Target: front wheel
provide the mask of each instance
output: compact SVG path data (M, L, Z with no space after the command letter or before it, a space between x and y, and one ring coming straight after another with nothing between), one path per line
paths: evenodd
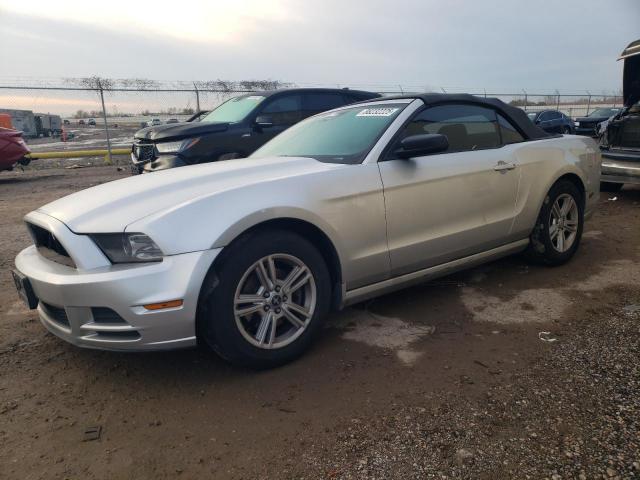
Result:
M566 126L564 126L563 129L563 134L571 134L571 130L570 127Z
M311 345L329 308L331 284L327 267L322 256L313 245L304 238L287 231L276 230L259 232L240 239L229 246L221 263L215 270L202 290L211 292L204 302L199 317L199 333L210 346L224 358L234 364L254 368L270 368L289 362L301 354Z
M553 266L565 263L574 255L580 243L584 221L584 210L582 196L574 183L566 180L561 180L552 186L545 198L533 231L530 237L530 244L526 254L529 259L535 262Z

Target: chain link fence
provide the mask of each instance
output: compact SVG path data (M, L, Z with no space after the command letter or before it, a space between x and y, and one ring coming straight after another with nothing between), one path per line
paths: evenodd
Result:
M464 93L497 98L522 108L527 112L550 109L559 110L573 118L587 115L598 107L620 107L623 100L619 92L593 94L589 92L539 92L526 90L507 92L426 86L380 85L355 84L347 85L319 85L286 83L272 80L235 82L219 80L203 82L164 82L142 79L115 80L93 77L80 79L48 79L0 78L0 113L20 110L40 114L59 115L64 122L65 138L41 138L37 131L25 131L30 148L35 152L96 148L129 148L135 131L150 122L184 121L198 111L210 110L232 97L261 90L292 87L323 87L360 89L374 91L386 96L423 92Z

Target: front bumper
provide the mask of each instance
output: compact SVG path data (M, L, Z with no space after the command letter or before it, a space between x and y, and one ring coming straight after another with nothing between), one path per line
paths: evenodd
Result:
M154 160L145 164L143 169L145 173L156 171L164 170L172 168L180 167L189 165L180 156L176 155L160 155Z
M601 181L613 183L640 184L640 152L636 153L630 152L619 152L602 151Z
M112 265L108 262L88 268L74 268L51 261L41 256L35 246L30 246L18 254L15 261L17 269L28 278L39 301L37 309L41 322L50 332L77 346L110 350L144 351L190 347L196 344L195 321L199 293L206 274L220 249L208 250L169 256L159 263ZM76 235L60 222L55 229L56 238L66 247L74 243L73 237L87 237L83 235ZM148 311L143 305L181 299L184 303L179 307ZM94 262L100 252L75 252L77 256L89 258ZM108 310L115 313L108 318L97 314ZM92 249L87 243L84 248Z
M575 134L578 135L589 136L594 138L598 137L597 132L595 127L575 127Z

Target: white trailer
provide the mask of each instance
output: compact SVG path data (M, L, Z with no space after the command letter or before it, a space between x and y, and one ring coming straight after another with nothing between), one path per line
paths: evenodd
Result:
M35 118L33 112L29 110L4 109L0 108L0 113L4 113L9 114L14 128L23 132L24 132L24 136L31 137L38 137L39 135Z

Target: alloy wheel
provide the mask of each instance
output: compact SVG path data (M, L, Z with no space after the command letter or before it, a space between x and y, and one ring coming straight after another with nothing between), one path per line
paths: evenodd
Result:
M570 249L576 240L579 223L579 212L577 204L572 196L566 193L558 196L555 201L551 210L549 221L549 235L553 248L560 253L564 253Z
M311 271L300 259L288 254L272 254L262 258L249 267L240 279L234 297L234 315L238 329L245 339L254 346L265 349L276 349L284 347L295 341L307 328L313 316L316 306L317 290L315 280Z

